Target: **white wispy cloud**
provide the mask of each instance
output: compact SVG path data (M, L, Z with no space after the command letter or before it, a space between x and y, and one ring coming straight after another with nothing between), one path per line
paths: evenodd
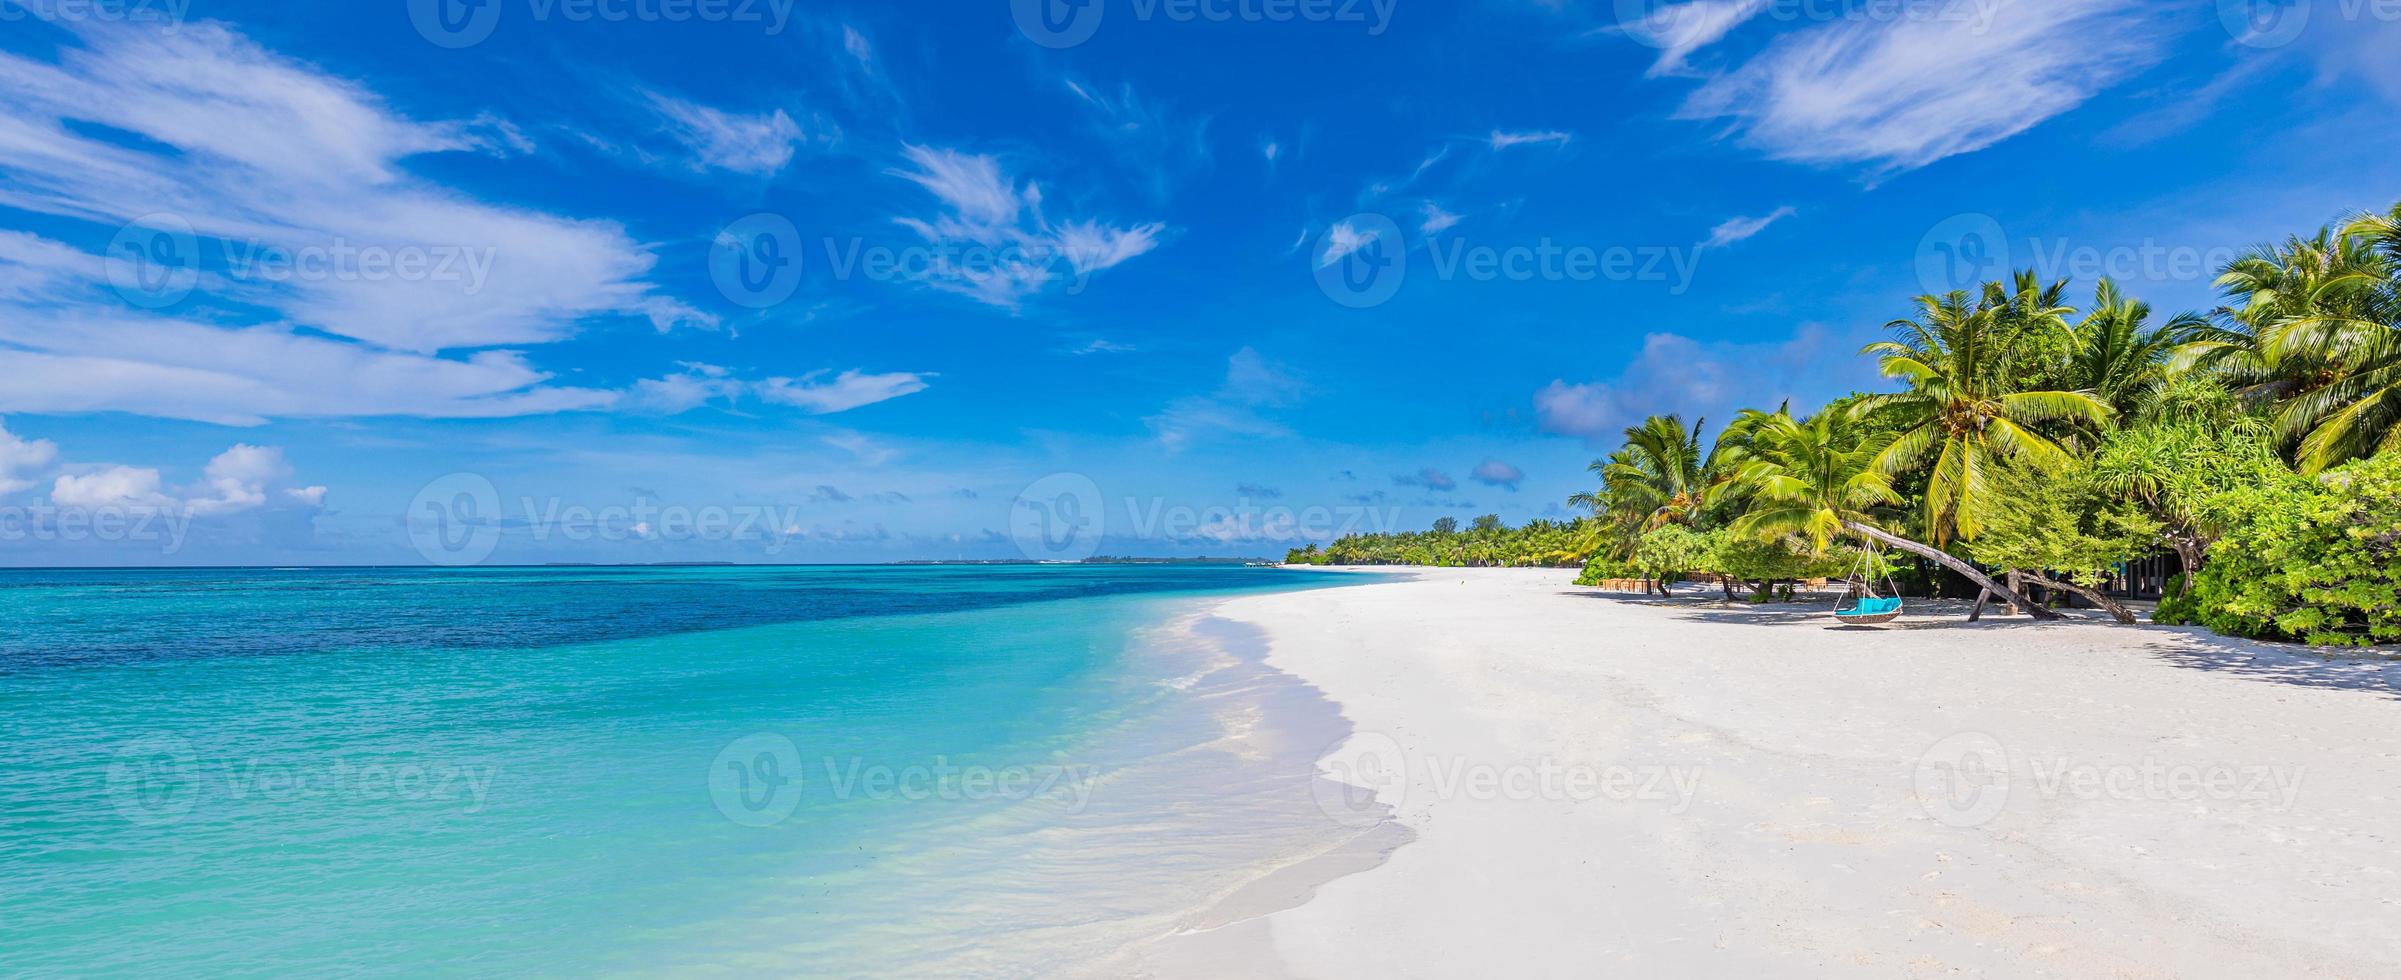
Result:
M113 411L250 426L278 417L320 418L358 415L501 416L607 407L615 393L555 385L520 352L495 348L560 341L593 317L636 317L660 328L716 322L648 284L654 256L615 225L487 204L410 174L407 158L439 152L506 153L523 148L513 129L493 120L424 123L398 116L366 89L274 54L217 24L186 24L174 33L79 21L79 46L61 48L54 63L0 53L0 153L0 205L108 226L156 223L186 259L171 280L192 295L127 293L112 277L124 260L22 232L0 232L0 375L0 412L44 413ZM361 256L383 256L390 264L341 266ZM95 125L132 135L102 138Z
M850 454L867 466L876 467L885 465L902 455L900 450L880 444L860 433L844 431L821 437L821 442Z
M1521 469L1498 459L1488 457L1479 463L1471 473L1471 477L1479 483L1515 492L1526 476Z
M1563 146L1572 141L1573 135L1569 132L1550 130L1528 131L1508 131L1494 129L1488 139L1490 148L1496 151L1524 145L1550 145Z
M2168 33L2153 0L1995 0L1939 13L1886 19L1845 19L1786 34L1737 67L1712 77L1686 98L1676 114L1683 119L1729 119L1740 141L1777 159L1816 164L1871 164L1880 174L1906 170L1997 143L2080 105L2099 90L2157 61Z
M1689 421L1704 417L1722 423L1739 406L1773 406L1789 399L1797 413L1840 393L1874 384L1874 368L1849 355L1859 339L1835 336L1818 324L1804 324L1785 340L1751 343L1700 340L1662 331L1645 335L1641 350L1612 376L1583 382L1554 381L1533 393L1537 425L1542 432L1580 438L1595 448L1616 443L1623 428L1650 414L1678 411Z
M285 486L293 471L278 447L237 444L207 461L200 482L188 488L169 488L160 468L115 464L71 465L52 482L48 497L55 506L74 510L167 513L191 517L222 517L280 504L285 507L322 508L328 490L324 486Z
M692 165L698 169L711 169L758 176L771 176L787 167L809 135L781 108L750 115L734 113L690 101L653 93L650 102L665 121L670 134L693 154Z
M1422 219L1420 225L1421 234L1431 235L1457 225L1464 218L1460 214L1448 212L1433 201L1425 201L1421 207Z
M0 424L0 495L21 491L34 485L32 477L47 469L57 458L57 446L50 441L37 439L28 440L8 432L4 424Z
M756 395L765 401L797 407L814 414L833 414L923 391L929 386L928 375L904 372L872 374L853 369L844 371L830 380L825 379L826 371L813 372L798 378L771 378L754 386Z
M234 300L277 310L293 322L388 349L420 352L552 341L593 315L633 315L663 326L711 321L642 282L655 258L616 226L488 205L408 175L401 161L426 153L506 150L488 124L419 122L400 117L361 87L278 56L217 24L188 24L172 33L97 22L75 24L83 45L60 50L55 64L0 53L0 157L0 205L114 225L162 212L191 225L202 248L221 249L230 263L258 257L368 249L425 255L438 264L420 275L249 275L233 283ZM100 139L70 122L102 124L143 137L142 142Z
M657 378L638 380L626 396L625 407L668 415L680 414L713 401L732 401L742 393L745 387L742 382L708 370L688 369L686 371Z
M491 417L603 408L617 400L611 392L549 385L550 374L532 368L519 352L490 350L449 357L390 350L334 338L298 333L281 325L227 326L112 307L100 276L103 260L33 236L0 232L0 283L14 283L12 294L0 295L0 374L12 379L0 388L0 412L65 413L112 411L238 425L261 425L270 418L321 418L350 416Z
M1690 0L1658 7L1642 18L1621 25L1623 32L1662 50L1646 74L1655 77L1680 71L1692 53L1723 38L1732 30L1767 8L1771 0Z
M1707 239L1702 243L1704 247L1721 247L1753 237L1775 222L1796 213L1796 209L1791 206L1781 206L1764 215L1756 217L1736 217L1730 218L1713 227Z
M994 157L914 145L903 148L912 168L889 171L931 193L944 209L929 217L899 216L894 221L941 247L943 256L926 270L926 285L972 297L986 304L1013 309L1068 274L1079 280L1154 250L1160 243L1167 227L1158 221L1121 227L1087 219L1054 226L1042 216L1040 186L1029 182L1022 185ZM971 246L977 262L951 262L949 256Z
M871 374L853 368L828 379L831 369L813 372L799 378L775 377L754 381L737 378L729 368L682 361L679 373L637 381L624 395L623 408L672 416L719 400L730 406L748 396L765 402L801 408L811 414L833 414L922 391L931 375L905 372Z
M1428 172L1448 158L1451 148L1447 144L1437 148L1421 159L1408 175L1398 178L1374 181L1368 184L1360 196L1363 202L1370 201L1411 186L1424 177Z
M1062 83L1087 109L1091 134L1119 161L1119 172L1132 178L1152 203L1164 203L1179 185L1207 167L1213 159L1208 133L1211 121L1207 116L1189 117L1178 114L1166 102L1142 97L1130 83L1119 84L1114 90L1068 78Z
M852 25L844 24L842 30L844 50L859 63L862 67L872 69L874 61L872 45L866 36Z
M1324 249L1317 262L1317 267L1322 268L1330 266L1356 251L1376 241L1383 236L1383 232L1376 228L1363 226L1346 219L1337 222L1329 228ZM1390 244L1396 247L1401 243L1395 242Z
M1241 348L1228 358L1225 380L1212 393L1177 399L1144 421L1167 452L1178 452L1200 441L1227 436L1262 438L1289 434L1285 426L1262 415L1262 409L1284 406L1300 399L1307 391L1305 383L1287 367L1270 360L1251 347Z

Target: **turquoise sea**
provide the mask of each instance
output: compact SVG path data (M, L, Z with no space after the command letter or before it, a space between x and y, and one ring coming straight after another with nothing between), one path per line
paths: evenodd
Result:
M0 571L0 971L11 975L522 974L1026 975L1091 961L1168 931L1246 881L1353 833L1311 802L1311 761L1343 732L1330 704L1261 664L1258 640L1204 611L1218 596L1338 585L1342 576L1244 566L1088 566Z

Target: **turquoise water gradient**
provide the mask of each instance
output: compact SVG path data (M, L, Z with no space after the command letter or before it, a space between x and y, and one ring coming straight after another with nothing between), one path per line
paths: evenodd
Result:
M1093 775L1138 767L1143 753L1177 748L1173 676L1191 661L1139 650L1135 637L1201 596L1307 587L1331 581L1309 573L1237 567L992 567L195 571L0 571L0 973L40 975L346 973L866 972L956 952L924 947L978 941L964 925L923 925L981 900L977 880L946 880L942 863L1022 870L1010 889L1040 888L1049 818L1099 790Z

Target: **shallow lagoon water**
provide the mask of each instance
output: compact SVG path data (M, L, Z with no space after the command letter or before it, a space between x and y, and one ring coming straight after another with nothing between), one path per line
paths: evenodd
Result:
M0 905L0 960L20 972L231 974L298 972L589 974L753 970L838 975L912 970L1009 974L1098 959L1183 923L1243 883L1357 833L1314 804L1312 762L1344 729L1322 698L1263 666L1254 641L1204 612L1215 596L1339 584L1339 576L1232 566L934 566L782 568L0 572Z

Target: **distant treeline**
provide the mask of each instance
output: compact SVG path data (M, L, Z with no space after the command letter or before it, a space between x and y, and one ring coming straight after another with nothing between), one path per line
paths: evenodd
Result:
M1600 541L1600 522L1588 517L1565 522L1537 519L1521 527L1507 527L1497 515L1483 515L1462 529L1455 518L1439 518L1428 531L1348 535L1321 548L1314 544L1288 552L1286 563L1316 565L1414 565L1456 567L1516 566L1576 567L1582 565Z

